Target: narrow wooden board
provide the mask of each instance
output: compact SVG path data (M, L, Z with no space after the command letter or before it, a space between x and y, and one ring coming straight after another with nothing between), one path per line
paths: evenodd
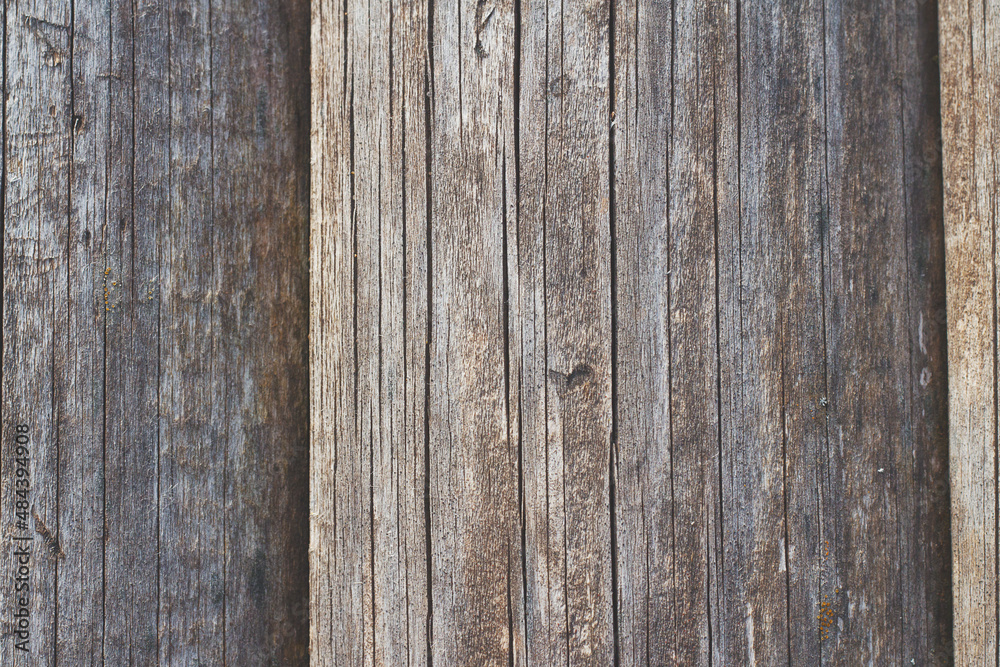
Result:
M610 5L589 0L575 3L523 3L520 30L518 173L519 177L517 223L509 266L516 268L510 325L514 338L522 343L509 354L522 420L520 443L523 481L525 612L528 664L611 665L614 657L614 599L611 518L612 348L613 344L610 149Z
M57 386L72 387L62 376L71 360L64 355L70 332L66 330L68 255L71 87L70 82L70 4L61 0L40 0L14 5L6 2L3 217L4 224L3 361L2 392L2 493L4 547L0 562L5 578L3 593L5 640L0 646L0 662L13 665L48 664L52 664L56 638L59 555L68 546L58 545L60 501L58 490L60 445L85 434L87 411L82 411L80 428L61 423L59 405L73 401L73 395L64 395ZM71 546L70 570L95 555L94 543ZM15 639L26 639L35 656L16 648ZM19 449L18 434L24 434L24 449ZM24 546L31 556L23 557L18 547ZM72 367L85 375L87 367Z
M997 166L1000 161L1000 112L996 107L1000 88L1000 7L996 2L970 3L942 0L940 7L941 71L941 106L943 137L944 211L946 243L950 446L953 551L954 633L956 664L998 665L999 661L998 595L997 384L998 371L997 264L997 229L1000 195Z
M4 4L3 203L4 235L2 505L3 509L2 664L303 664L307 659L307 421L308 9L304 3L146 0L99 2L35 0ZM29 592L15 591L19 537L31 537ZM24 652L11 631L23 596L31 633ZM20 467L16 437L26 434L31 457ZM23 498L18 497L19 479L31 479Z

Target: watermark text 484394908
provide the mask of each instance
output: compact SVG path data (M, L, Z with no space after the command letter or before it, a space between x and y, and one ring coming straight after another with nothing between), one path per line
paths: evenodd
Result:
M32 535L29 524L31 487L30 478L30 438L28 424L17 424L15 428L13 448L14 460L14 479L13 484L14 504L14 517L12 538L14 571L13 576L14 603L13 608L13 641L17 650L28 651L30 636L30 593L31 549Z

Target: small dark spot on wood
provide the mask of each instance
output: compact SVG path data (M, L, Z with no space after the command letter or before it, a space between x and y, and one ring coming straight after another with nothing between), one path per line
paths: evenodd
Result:
M32 514L36 531L42 538L47 552L54 558L64 558L65 555L60 546L57 538L52 534L38 514L35 508L32 506Z
M82 235L82 239L84 243L89 245L89 244L91 240L91 233L89 229L84 229Z
M119 223L120 231L124 232L126 228L126 220L123 218L121 218Z
M818 218L820 239L822 239L826 237L829 224L829 216L827 208L825 204L821 204L819 209Z
M566 377L566 384L568 388L575 388L583 384L592 373L592 368L586 364L578 364Z
M55 117L56 115L56 109L55 105L51 105L49 108L49 112L51 116Z
M80 132L83 127L83 123L84 119L82 115L78 114L73 116L73 130L76 132Z
M220 577L216 574L213 574L210 588L212 603L217 606L221 605L223 603L225 595L225 589Z
M262 88L258 90L256 109L256 130L259 137L266 137L267 132L268 104L268 97L266 89Z
M569 79L567 75L562 75L553 79L549 83L548 90L549 94L555 97L562 97L568 92L569 84Z
M478 0L476 12L476 41L474 49L477 56L481 59L485 59L488 55L483 45L481 37L495 12L495 7L491 8L489 12L483 18L483 14L485 10L486 0Z
M259 604L263 603L265 598L267 565L265 552L261 549L257 549L254 555L248 578L249 593L254 601Z
M867 302L870 307L874 308L878 304L880 296L880 292L878 284L872 284L868 291L867 298Z

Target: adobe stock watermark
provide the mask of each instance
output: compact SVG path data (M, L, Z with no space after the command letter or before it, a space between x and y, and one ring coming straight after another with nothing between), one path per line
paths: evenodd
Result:
M28 652L30 637L30 612L31 590L30 586L32 534L29 521L31 484L30 479L30 438L28 424L16 424L14 431L14 480L13 484L14 504L14 521L12 534L13 552L13 581L14 585L13 608L13 642L16 650Z

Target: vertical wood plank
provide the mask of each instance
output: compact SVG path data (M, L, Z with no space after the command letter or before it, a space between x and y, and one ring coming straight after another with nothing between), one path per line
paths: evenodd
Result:
M901 533L914 537L904 541L900 561L903 566L902 604L904 611L903 637L911 660L934 665L950 664L952 656L952 577L949 487L948 480L948 376L941 148L941 107L936 3L906 3L895 6L898 45L896 55L902 90L902 173L905 203L907 332L908 336L911 449L908 457L904 446L898 490L904 510Z
M104 582L104 663L113 664L131 660L156 662L159 648L160 536L160 403L161 333L167 324L162 311L161 273L163 258L169 254L170 235L166 232L170 201L170 66L168 58L170 37L167 9L161 2L114 2L109 8L109 59L94 72L94 85L106 86L110 99L106 156L108 178L105 222L93 231L102 251L96 277L101 291L98 307L103 314L102 326L106 347L103 371L106 387L104 440L105 511ZM133 577L135 571L146 572L149 576Z
M617 509L622 662L707 661L746 663L839 659L948 661L949 605L944 473L943 354L939 183L935 180L934 13L920 3L903 3L870 16L839 3L747 4L691 15L683 2L657 10L621 2L616 12L616 200L619 362ZM712 295L702 270L717 261L717 313L721 539L710 545L712 487L692 501L706 470L681 458L700 436L705 449L690 461L706 464L711 413L691 416L711 406L710 372L713 326L699 329L695 303ZM874 308L868 332L868 303L852 303L851 281L885 271L896 295ZM717 256L683 267L698 255L698 214L715 203ZM868 368L889 378L880 393L854 387L853 374ZM884 218L867 211L873 201L850 194L850 187L872 188L882 182ZM897 472L880 506L871 506L869 490L892 465ZM887 547L907 562L899 571L873 573ZM866 617L881 605L899 605L898 623ZM827 412L839 431L858 429L835 447L828 443ZM897 159L884 162L869 146L897 146ZM848 391L852 407L847 413L834 414L834 398ZM738 68L727 69L725 44L736 40ZM723 561L716 573L692 569L712 567L712 548ZM715 187L710 198L699 194L700 177ZM866 455L889 462L863 471ZM738 91L738 107L726 106L726 91ZM704 540L683 542L678 528ZM699 605L678 611L700 591ZM838 196L838 219L826 202ZM709 101L697 104L702 85Z
M830 448L844 452L831 472L831 486L839 516L830 546L840 590L829 598L843 619L826 654L833 660L858 659L875 663L927 659L916 650L922 641L909 633L913 626L899 620L918 611L905 605L904 593L931 574L906 567L882 569L883 562L912 562L916 522L909 492L916 447L914 401L913 330L919 328L919 317L911 320L908 257L911 243L907 220L912 202L907 198L905 129L906 103L895 5L845 2L827 10L828 132L831 150L828 155L829 204L827 296L829 352L840 365L830 382Z
M518 543L516 467L506 416L507 390L504 359L507 340L504 297L505 271L504 241L514 149L513 64L514 2L451 1L434 3L431 13L430 164L429 316L430 320L429 490L432 623L432 659L435 664L506 665L511 658L509 598Z
M397 311L401 292L382 289L391 285L392 266L383 266L383 259L400 255L391 251L401 242L398 205L392 206L398 194L389 177L391 155L389 143L389 6L352 3L347 7L347 36L349 48L354 55L350 75L352 226L354 231L355 393L357 456L355 486L369 511L365 514L362 529L367 539L364 550L365 566L362 577L366 602L364 664L383 665L398 647L391 619L399 617L391 586L398 579L385 570L394 564L386 550L390 542L396 542L396 503L391 501L399 495L392 472L393 434L398 431L399 409L394 386L386 387L390 392L383 395L383 369L389 376L396 361L391 355L397 336L383 336L383 327L390 330L397 323L382 317Z
M3 207L4 219L3 435L4 583L1 604L5 630L0 659L5 664L78 664L271 662L296 665L306 661L306 359L307 73L307 13L304 2L259 2L251 12L219 0L185 3L152 1L4 3ZM19 537L31 538L30 588L15 591ZM31 635L22 652L16 645L17 608L24 606ZM29 458L18 447L17 437L28 438Z
M824 632L820 615L825 555L821 543L826 517L819 488L825 467L825 357L822 296L823 172L823 6L819 3L762 3L740 5L740 206L737 224L727 225L729 233L722 252L736 260L728 264L720 296L725 301L722 350L723 424L723 481L726 564L723 652L726 661L773 664L793 661L816 662Z
M620 662L626 666L676 662L675 638L707 638L707 606L700 605L681 618L675 600L678 564L671 518L675 495L672 483L669 318L669 167L672 156L673 71L674 57L673 5L669 3L615 2L615 101L612 128L615 162L614 185L617 364L616 438L613 451L616 488L615 509L619 588ZM697 554L684 554L688 572L702 563L696 563Z
M527 424L523 437L527 577L528 661L546 664L611 664L614 656L611 525L610 518L611 368L611 270L609 148L610 99L609 76L610 6L607 2L522 3L521 38L519 165L522 176L519 193L518 260L521 310L512 322L523 340L533 342L525 352L520 404Z
M942 120L947 281L950 459L952 501L954 632L956 664L998 665L997 492L997 273L996 231L998 214L997 150L998 118L997 58L1000 53L1000 21L996 2L966 3L947 0L940 3Z
M56 533L64 556L58 569L55 655L69 663L85 664L90 656L101 655L104 641L104 409L105 309L103 293L103 244L98 235L106 226L105 196L110 175L108 162L110 91L107 80L98 79L97 72L106 72L111 59L109 7L89 4L74 7L71 18L70 104L61 116L69 126L71 147L67 162L69 215L66 228L67 266L55 299L55 387L59 417L58 478L59 515Z
M615 118L618 340L618 541L624 664L706 663L718 656L719 606L722 567L718 347L718 237L737 207L735 6L681 3L665 6L620 2L616 13L618 65Z
M510 439L505 368L505 226L514 209L513 6L397 2L383 5L313 3L313 46L325 56L313 61L313 261L311 344L314 356L312 457L312 632L314 664L391 664L406 654L411 664L507 664L511 656L513 599L520 600L516 449Z
M301 40L307 26L305 3L261 2L215 1L212 6L211 47L212 79L212 121L214 180L211 239L217 275L212 303L220 332L213 351L221 375L212 388L213 420L224 432L223 524L224 620L226 631L224 664L301 664L307 660L307 534L308 426L302 418L308 409L301 371L307 362L307 327L302 300L306 292L307 231L302 224L309 206L305 136L308 85L305 74L307 47Z
M310 662L315 665L364 664L366 619L371 619L364 606L363 551L367 543L360 524L364 511L357 463L361 443L356 435L354 309L355 265L352 175L352 100L349 78L350 54L347 41L347 10L341 3L312 1L312 48L318 56L312 59L312 169L311 173L310 408L311 415L310 448L310 645L315 647Z
M59 396L56 390L56 299L65 295L67 272L67 240L70 137L67 109L71 106L70 52L71 15L69 2L36 0L24 3L6 3L6 45L4 225L3 429L2 502L4 509L3 572L11 573L4 585L4 606L7 624L17 624L15 613L28 613L27 651L16 650L14 640L0 644L0 660L11 665L54 664L58 560L58 471L60 436ZM29 588L16 590L14 577L23 563L29 570L21 573ZM15 545L24 545L31 554L27 565L15 555ZM18 452L16 435L23 431L28 437L28 452ZM29 486L20 485L19 466L28 472ZM72 427L68 425L67 445L73 440ZM19 495L15 489L30 489Z
M213 386L225 376L217 355L221 332L217 306L219 271L214 252L213 69L211 54L212 15L209 0L185 0L170 4L167 16L169 31L169 198L163 234L174 242L164 250L160 263L161 317L167 322L161 331L159 510L160 558L160 661L170 663L222 663L225 652L224 616L225 586L223 529L225 456L226 424L216 420Z
M564 551L548 548L554 542L558 544L561 522L550 522L549 514L560 509L550 505L548 496L549 484L547 397L547 303L545 287L545 216L547 199L545 163L548 131L547 48L548 2L520 2L518 58L517 215L516 234L509 236L512 261L509 265L517 267L517 281L511 284L510 324L514 354L512 366L517 382L511 383L513 404L517 406L521 480L522 544L526 657L529 664L565 662L567 653L566 612L563 573L558 558Z
M403 363L404 419L401 450L396 454L400 496L400 559L405 562L406 650L408 664L416 667L433 664L430 650L433 633L429 592L431 584L429 527L430 501L427 468L429 461L429 353L430 225L429 153L430 117L429 3L414 1L394 5L392 27L393 63L391 115L394 124L391 136L394 156L399 146L399 161L391 166L401 193L402 259L400 268L403 293Z

